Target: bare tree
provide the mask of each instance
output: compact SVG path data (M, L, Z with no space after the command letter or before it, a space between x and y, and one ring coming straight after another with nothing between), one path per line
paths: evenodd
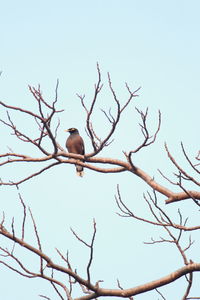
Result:
M1 258L0 263L22 276L29 278L43 278L51 284L60 299L74 299L73 295L74 287L78 285L81 289L82 295L78 299L95 299L105 296L133 299L133 296L154 290L165 300L165 296L157 289L176 281L179 277L184 277L186 281L186 288L181 299L200 299L196 297L189 296L194 279L193 273L200 271L200 263L194 262L187 254L187 250L193 246L194 242L190 234L186 247L182 242L183 235L188 232L194 232L200 230L200 226L196 224L187 227L187 218L184 219L182 213L178 209L179 222L175 222L162 207L157 199L158 195L165 196L165 204L186 200L191 201L199 208L200 193L198 189L200 183L196 178L199 174L199 152L195 158L190 158L181 142L181 149L187 163L192 172L186 171L173 156L166 143L165 149L169 159L177 170L174 174L174 179L168 178L160 169L159 172L166 181L171 184L171 189L166 188L143 170L134 164L133 159L134 154L140 152L143 148L151 146L155 142L161 127L161 114L159 110L156 130L152 133L148 126L148 107L145 111L135 108L141 119L140 127L143 140L136 148L124 153L124 160L113 158L101 157L97 156L105 147L109 147L113 140L113 135L120 122L123 113L138 95L140 87L133 91L126 82L125 86L128 96L124 102L120 101L113 87L110 75L108 72L108 84L116 110L114 115L110 109L102 111L108 122L109 130L106 136L101 137L95 128L92 119L96 106L97 98L103 87L99 65L97 64L98 79L94 87L94 94L89 106L85 104L85 95L77 95L81 105L86 115L86 131L94 151L83 156L66 152L60 145L57 139L57 133L60 125L59 121L55 121L55 116L64 111L57 109L58 99L58 81L55 90L55 97L52 103L48 103L44 98L40 86L36 88L28 86L30 91L37 105L37 111L33 112L24 108L12 106L0 101L1 107L6 109L7 119L0 120L5 126L9 128L17 140L30 145L39 152L41 156L28 155L23 152L17 153L10 149L9 152L0 154L0 165L9 167L16 164L33 163L41 165L45 162L45 166L27 176L23 176L16 181L5 181L2 176L0 186L19 186L55 166L62 164L75 164L83 166L95 172L110 173L129 172L137 176L145 182L151 191L143 195L149 211L151 215L150 219L139 216L127 206L121 195L119 185L117 189L116 201L119 211L119 216L134 219L152 226L162 228L167 237L152 238L144 244L170 243L174 245L182 259L182 267L161 278L135 287L124 289L118 279L116 289L106 289L101 287L101 280L92 283L91 268L94 258L94 246L97 229L97 222L93 219L93 233L89 242L84 240L72 228L72 233L77 240L89 249L89 256L86 268L86 279L77 273L76 269L72 267L68 252L66 256L58 249L56 250L64 265L58 265L47 255L42 251L42 243L34 217L31 210L27 208L20 194L19 196L23 210L20 232L22 236L17 236L14 221L10 224L10 228L5 228L5 216L3 216L0 226L0 234L6 239L13 241L13 246L10 250L4 247L0 247L2 260ZM15 253L16 245L22 247L39 258L38 272L30 270ZM37 137L20 130L13 120L11 113L17 113L28 116L37 130ZM26 224L27 216L31 219L37 243L36 247L26 242ZM59 273L68 275L68 282L60 280ZM198 190L188 190L186 186L189 181ZM47 295L39 295L43 298L50 299ZM49 152L49 144L52 148Z

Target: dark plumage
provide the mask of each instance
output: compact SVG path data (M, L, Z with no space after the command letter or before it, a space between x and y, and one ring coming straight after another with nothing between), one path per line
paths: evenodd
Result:
M67 140L66 143L66 147L69 153L73 153L83 155L85 154L84 143L82 138L79 134L78 130L75 128L70 128L67 130L66 131L70 133L70 135ZM77 175L82 177L83 175L83 167L81 166L76 165L76 167Z

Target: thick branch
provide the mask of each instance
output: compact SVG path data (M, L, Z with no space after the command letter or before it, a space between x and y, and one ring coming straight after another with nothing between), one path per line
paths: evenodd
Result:
M200 264L196 263L191 263L159 279L133 288L121 290L115 289L106 289L100 288L93 294L74 299L77 300L85 300L94 299L95 297L102 296L111 296L127 298L131 296L137 295L146 292L150 291L154 289L168 284L173 282L181 277L191 273L192 272L200 271Z
M173 272L166 276L148 283L135 287L123 290L119 289L107 289L101 288L96 285L91 284L88 280L85 280L81 277L75 272L74 272L69 268L64 267L56 264L45 254L38 249L32 246L10 233L2 226L1 226L0 230L0 234L15 242L30 251L34 253L46 261L48 267L53 268L53 269L69 275L73 277L76 281L85 286L90 290L94 292L94 293L75 299L80 300L93 299L100 296L110 296L123 297L125 298L143 293L173 282L179 278L183 276L192 272L200 271L200 264L196 263L191 263Z
M116 159L99 157L88 157L88 155L83 156L76 154L68 153L61 151L54 155L45 156L40 158L34 158L30 157L20 154L10 153L6 154L9 158L10 156L19 157L16 159L10 159L6 161L1 163L0 166L5 164L18 162L42 162L47 161L55 158L57 162L53 163L37 172L27 177L26 180L21 180L17 183L8 182L8 183L1 182L0 185L16 185L21 183L35 176L36 176L52 167L61 163L72 164L76 164L95 171L105 173L114 173L126 171L129 171L139 177L144 181L154 190L158 192L167 197L166 204L183 200L191 198L191 196L196 199L200 199L200 192L193 191L189 191L185 192L175 193L163 186L156 182L153 177L149 175L144 171L131 163ZM116 166L112 168L103 168L95 166L97 163L106 165L106 164ZM61 157L69 158L71 159L64 159ZM0 157L5 157L5 155L1 155ZM86 160L83 162L79 159Z

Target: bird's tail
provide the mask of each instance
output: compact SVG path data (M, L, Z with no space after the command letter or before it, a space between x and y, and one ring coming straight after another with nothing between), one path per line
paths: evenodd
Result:
M76 165L76 171L78 176L83 177L84 173L83 168L82 166Z

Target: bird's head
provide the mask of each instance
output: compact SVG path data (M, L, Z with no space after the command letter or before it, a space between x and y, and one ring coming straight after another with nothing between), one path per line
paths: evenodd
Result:
M79 129L74 128L70 128L64 131L67 132L71 134L78 133L79 133L78 130Z

